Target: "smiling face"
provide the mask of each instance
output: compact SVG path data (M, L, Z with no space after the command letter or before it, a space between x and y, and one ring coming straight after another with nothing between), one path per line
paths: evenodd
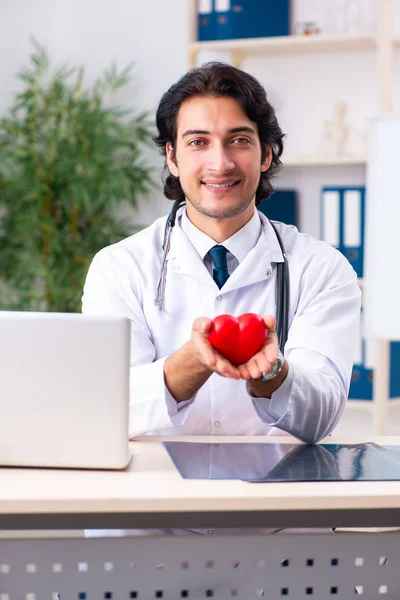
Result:
M230 97L195 97L183 102L178 114L176 148L172 148L171 144L167 143L167 160L170 171L179 179L187 201L186 208L190 220L204 231L210 219L219 221L232 220L230 229L238 230L250 219L254 212L256 191L259 183L261 172L266 171L271 164L272 154L269 147L265 160L261 162L262 153L256 124L248 118L236 100Z

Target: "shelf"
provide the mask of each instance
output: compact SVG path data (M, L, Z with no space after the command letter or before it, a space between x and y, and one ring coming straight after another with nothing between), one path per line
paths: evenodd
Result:
M317 156L313 157L290 158L284 159L282 161L284 167L291 168L305 167L344 166L366 166L366 159L364 156L344 157L319 157Z
M196 42L190 43L190 50L193 52L204 51L219 51L242 52L247 55L252 54L270 54L298 52L323 52L357 50L374 50L377 46L376 36L364 34L350 35L339 35L318 34L307 36L301 35L261 38ZM400 38L394 41L395 44L400 43Z

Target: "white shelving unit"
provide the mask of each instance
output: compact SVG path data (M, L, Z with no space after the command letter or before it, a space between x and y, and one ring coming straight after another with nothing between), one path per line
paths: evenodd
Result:
M355 50L372 50L377 47L378 41L376 36L360 34L354 35L338 35L320 34L311 36L298 35L263 38L198 42L193 42L190 46L190 51L194 56L198 52L203 50L212 51L218 51L241 52L243 56L272 54L274 55L283 53L316 52L348 51Z
M189 44L189 52L191 63L195 62L197 53L201 51L208 51L241 53L242 58L253 55L275 55L279 54L316 52L318 53L339 51L344 52L363 50L376 50L380 44L380 36L367 34L339 35L325 34L308 35L297 35L261 38L229 40L207 41L202 42L194 41ZM400 48L400 37L392 37L391 42L394 47Z
M379 0L379 19L375 34L335 35L324 34L305 36L294 35L285 37L278 37L230 40L198 42L196 38L197 28L197 19L196 0L190 0L189 17L188 68L196 66L199 53L203 51L212 52L230 52L232 65L242 68L245 58L252 56L272 56L286 54L347 52L351 61L351 53L357 51L375 51L377 55L377 74L376 87L378 94L378 103L374 117L392 111L393 66L393 57L395 49L400 47L400 38L393 35L392 28L393 0ZM358 405L363 408L367 407L372 410L374 434L383 436L386 432L389 396L390 343L385 340L376 342L376 366L374 372L374 395L372 401L353 401L352 405ZM288 157L282 161L286 168L333 166L347 167L352 166L368 166L368 158L364 156L330 158L314 156L316 157Z

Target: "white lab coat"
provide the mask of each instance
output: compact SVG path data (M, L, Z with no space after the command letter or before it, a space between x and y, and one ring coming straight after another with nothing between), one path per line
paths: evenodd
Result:
M261 233L256 245L240 263L220 290L177 220L168 257L164 308L160 311L154 302L161 267L163 235L166 219L161 218L144 230L118 243L101 250L94 258L87 275L82 302L82 311L87 314L126 315L131 321L130 436L146 433L169 434L263 435L285 431L307 442L315 442L331 432L339 419L346 401L350 380L360 313L360 293L355 273L348 262L337 250L298 231L295 227L280 223L276 224L284 243L290 271L290 301L289 334L284 353L289 365L288 377L270 399L255 399L249 396L244 381L226 378L213 374L190 402L178 404L171 398L164 381L163 368L166 358L190 338L193 321L200 316L212 318L221 314L239 315L246 312L276 315L276 263L284 260L276 236L268 220L259 212L262 224Z

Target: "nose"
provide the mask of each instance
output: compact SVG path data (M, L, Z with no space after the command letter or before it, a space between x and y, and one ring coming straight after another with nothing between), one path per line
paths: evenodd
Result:
M228 148L223 144L219 143L220 144L214 144L210 149L208 155L209 160L208 165L210 171L222 174L231 170L236 166L231 155Z

